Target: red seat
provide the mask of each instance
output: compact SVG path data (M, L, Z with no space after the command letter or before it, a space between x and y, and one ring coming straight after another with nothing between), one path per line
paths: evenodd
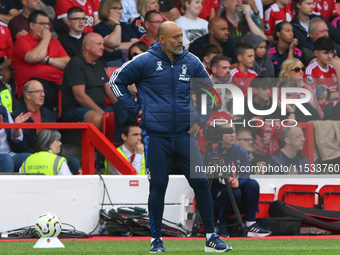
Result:
M278 200L281 200L289 204L299 206L311 208L315 208L315 194L319 195L320 194L316 192L318 185L293 184L286 184L281 187L278 194Z
M321 198L321 204L323 209L327 210L336 211L340 211L340 185L325 185L320 189L319 193Z
M102 128L104 136L112 143L114 143L114 138L113 136L115 128L114 115L114 113L110 112L105 112L103 115L102 124Z
M109 78L110 78L112 74L116 69L121 68L119 67L107 67L107 74Z
M274 199L275 195L270 193L260 193L259 202L259 213L256 214L256 218L265 218L270 217L269 212L268 214L269 207L272 201L274 201Z

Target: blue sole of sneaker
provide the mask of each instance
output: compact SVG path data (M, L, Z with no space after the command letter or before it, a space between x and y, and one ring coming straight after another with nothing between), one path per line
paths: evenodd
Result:
M205 250L205 252L208 253L222 253L227 252L232 250L232 247L230 246L225 249L221 250L218 250L214 248L208 247L206 245Z

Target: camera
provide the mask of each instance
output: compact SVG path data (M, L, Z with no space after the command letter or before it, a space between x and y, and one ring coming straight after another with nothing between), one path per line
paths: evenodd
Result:
M223 134L232 134L233 132L233 128L231 127L226 127L218 126L214 127L212 126L208 126L204 128L203 133L203 140L206 141L210 141L214 143L217 143L222 141L223 139Z

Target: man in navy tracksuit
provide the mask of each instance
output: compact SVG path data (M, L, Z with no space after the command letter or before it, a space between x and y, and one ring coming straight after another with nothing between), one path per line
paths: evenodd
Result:
M150 184L150 191L148 204L151 227L151 253L161 252L165 251L161 237L161 225L164 208L164 198L168 181L169 167L172 159L176 158L181 169L195 193L198 209L202 217L207 238L205 252L223 252L231 250L230 246L223 243L214 233L214 225L212 201L206 177L204 173L199 174L198 178L191 178L190 175L193 171L194 166L202 166L202 162L194 134L197 134L200 128L204 127L209 117L211 109L211 99L207 95L207 115L201 115L200 103L195 109L190 92L190 78L204 78L211 84L207 73L198 58L191 54L183 47L182 30L180 26L173 22L168 21L161 24L158 31L159 43L154 43L147 52L139 55L132 60L126 63L112 74L110 81L111 89L124 106L134 114L141 116L141 127L146 134L144 141L145 145L146 169ZM138 91L138 100L140 105L136 103L133 97L128 91L127 85L136 83ZM195 94L200 102L200 97L198 89Z

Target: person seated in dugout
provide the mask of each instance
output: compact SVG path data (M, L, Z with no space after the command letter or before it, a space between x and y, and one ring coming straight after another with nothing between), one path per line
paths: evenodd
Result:
M124 141L122 145L117 148L118 152L119 152L123 155L125 159L129 161L136 170L138 175L145 175L145 165L144 146L142 142L141 133L138 122L129 120L123 122L120 128L121 136L122 140ZM120 171L113 166L106 158L104 163L106 171L105 174L121 175Z
M309 168L304 167L310 164L311 160L306 157L301 155L305 140L302 128L299 125L294 127L285 127L281 129L280 139L284 144L282 148L272 154L267 160L267 174L309 174Z
M225 181L228 180L231 186L235 200L242 211L245 211L245 224L248 230L247 237L264 237L270 235L271 232L260 227L256 222L256 214L258 210L259 194L259 185L257 181L253 179L250 179L250 161L249 156L246 150L240 146L236 144L236 135L235 126L230 123L221 126L232 128L232 134L223 134L223 139L222 141L225 147L222 150L221 158L224 165L227 169L231 169L227 174L228 178L212 178L213 182L211 186L211 191L213 199L217 205L218 225L218 234L224 237L228 237L229 235L226 225L228 217L234 210L227 190ZM210 160L210 156L208 153L208 163ZM245 171L240 169L249 169Z
M23 163L19 171L21 173L39 174L50 175L72 175L65 158L57 155L60 151L61 145L61 134L57 130L43 129L37 135L34 141L32 146L35 153L28 157Z

